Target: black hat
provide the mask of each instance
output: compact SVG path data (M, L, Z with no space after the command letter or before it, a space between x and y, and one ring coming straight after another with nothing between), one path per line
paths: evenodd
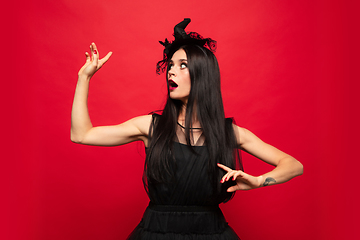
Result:
M182 46L187 45L198 45L202 47L206 47L213 52L216 50L216 42L210 38L204 38L199 34L195 32L191 32L187 33L185 31L186 26L191 22L191 18L183 18L185 19L174 27L174 34L175 40L170 43L166 37L165 42L159 41L165 48L163 52L163 59L157 63L157 68L156 72L160 75L160 72L164 72L166 68L168 60L168 56L172 55L176 51Z

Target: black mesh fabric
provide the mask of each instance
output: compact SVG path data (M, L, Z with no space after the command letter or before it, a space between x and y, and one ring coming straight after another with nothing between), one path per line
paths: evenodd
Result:
M197 145L193 146L194 152L184 143L180 134L182 130L179 126L177 139L174 142L173 148L175 160L172 166L175 174L175 178L167 183L148 183L148 194L150 199L150 203L146 210L140 223L130 235L128 240L160 240L164 239L181 240L189 239L194 240L231 240L240 239L228 225L218 205L223 201L223 197L221 193L214 197L213 190L210 181L210 177L208 171L208 153L206 145ZM204 143L201 137L196 141L200 144Z

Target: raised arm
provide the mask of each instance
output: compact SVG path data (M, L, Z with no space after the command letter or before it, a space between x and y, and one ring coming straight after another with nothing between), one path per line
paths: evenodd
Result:
M251 132L248 130L234 125L234 129L240 148L263 161L276 167L272 171L256 177L239 170L233 170L223 165L219 164L219 167L227 171L222 180L222 182L228 181L231 179L236 180L237 184L234 186L229 188L228 191L245 190L276 184L283 183L303 173L303 167L301 163L291 156L272 146L264 142Z
M90 79L108 60L112 54L110 51L104 58L99 59L99 53L94 42L90 46L91 55L86 52L86 62L82 68L78 71L78 80L75 92L71 115L71 141L78 143L91 145L110 146L125 144L133 141L140 140L147 144L148 129L151 121L151 116L149 115L137 117L119 125L109 126L93 127L90 118L87 105Z

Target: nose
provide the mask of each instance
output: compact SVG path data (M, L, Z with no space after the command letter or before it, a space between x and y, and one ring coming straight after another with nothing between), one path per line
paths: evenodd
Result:
M169 69L168 74L169 79L171 76L176 76L176 74L174 70L174 67L173 67Z

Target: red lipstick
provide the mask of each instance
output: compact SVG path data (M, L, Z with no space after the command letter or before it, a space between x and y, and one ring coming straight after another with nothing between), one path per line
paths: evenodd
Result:
M174 81L170 79L169 81L168 79L169 90L171 91L177 88L178 86Z

